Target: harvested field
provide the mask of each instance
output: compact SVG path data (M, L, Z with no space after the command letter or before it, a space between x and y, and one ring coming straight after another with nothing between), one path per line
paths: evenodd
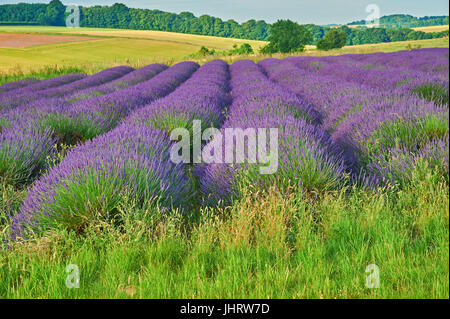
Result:
M8 33L0 33L0 47L7 48L25 48L33 46L53 44L67 42L76 42L81 41L92 40L93 38L81 36L68 36L36 34L22 34Z
M442 25L438 26L434 26L422 27L413 28L413 30L417 31L428 32L439 32L449 30L449 25Z

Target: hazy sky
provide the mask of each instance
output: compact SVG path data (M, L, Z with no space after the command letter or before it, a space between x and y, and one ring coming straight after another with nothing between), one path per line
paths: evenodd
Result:
M98 5L109 5L119 1L130 7L156 9L178 13L184 11L191 11L197 16L204 14L220 17L224 20L231 19L241 22L251 19L261 19L271 23L279 19L290 19L302 23L328 24L335 23L345 23L357 20L365 19L368 15L365 10L368 4L375 4L379 6L381 15L400 13L410 14L415 16L436 15L449 15L449 5L447 0L317 0L196 0L61 0L65 4L76 4L85 6ZM0 0L0 3L37 2L47 2L51 0Z

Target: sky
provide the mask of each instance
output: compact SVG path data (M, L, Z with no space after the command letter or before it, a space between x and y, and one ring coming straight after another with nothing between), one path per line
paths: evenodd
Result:
M129 7L155 9L177 13L188 10L198 16L206 14L220 18L224 20L233 19L239 22L243 22L250 19L261 20L272 23L279 19L291 19L302 24L311 23L323 25L330 24L343 24L357 20L363 20L370 14L366 12L366 7L370 4L376 4L380 9L380 16L401 13L417 16L449 15L449 5L448 0L328 0L207 0L61 0L65 4L75 4L84 6L101 5L110 5L116 2L124 3ZM26 2L34 3L39 2L47 2L51 0L0 0L0 4Z

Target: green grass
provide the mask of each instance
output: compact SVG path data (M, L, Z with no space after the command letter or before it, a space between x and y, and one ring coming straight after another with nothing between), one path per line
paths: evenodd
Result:
M196 46L189 44L172 43L141 39L102 38L94 40L78 42L70 42L57 44L36 46L21 49L11 48L0 48L0 54L1 58L0 67L1 71L13 70L17 69L22 70L31 70L47 65L70 66L78 65L88 68L98 64L101 66L109 66L121 64L128 64L141 65L154 63L160 61L166 62L176 59L181 59L185 56L198 50Z
M443 86L433 83L425 83L412 90L414 94L415 93L420 97L434 102L439 105L449 105L449 94L448 89Z
M19 68L13 72L5 73L0 72L0 85L8 82L17 81L27 78L46 79L68 74L79 73L85 73L86 69L76 66L60 67L56 65L54 66L50 66L46 66L41 68L37 70L25 71Z
M0 298L293 298L449 298L449 200L448 185L434 172L427 169L416 169L410 184L401 191L389 189L372 192L359 190L334 192L313 199L294 192L281 194L275 191L263 194L250 190L244 191L244 197L230 208L203 210L199 220L173 213L163 214L157 211L138 211L132 201L125 198L118 210L123 222L118 226L103 220L93 221L81 236L58 229L46 236L0 249ZM365 288L366 267L375 263L380 269L380 289ZM80 270L80 289L66 289L66 266L76 264ZM0 208L6 203L19 202L24 193L4 192L0 196ZM9 229L5 224L1 232L5 237Z

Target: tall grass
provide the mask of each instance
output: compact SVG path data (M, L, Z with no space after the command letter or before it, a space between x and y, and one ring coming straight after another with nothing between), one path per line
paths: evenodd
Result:
M447 182L437 172L420 165L414 170L411 182L403 190L385 189L370 191L344 189L320 195L304 194L295 191L280 193L274 189L267 193L260 193L255 189L243 189L243 198L226 209L202 209L200 219L195 221L188 215L181 215L176 212L164 213L157 209L141 210L131 198L124 196L117 208L119 221L114 222L94 218L82 235L60 229L24 243L5 244L0 251L0 298L7 298L230 298L449 298L449 195ZM368 289L365 285L367 264L377 264L380 269L380 289ZM70 264L77 264L80 270L80 289L66 289L66 266ZM0 208L20 200L20 196L3 188L0 197ZM2 233L4 237L8 235L8 224L3 224ZM3 209L2 219L9 219Z
M34 70L26 71L26 72L19 68L17 68L9 72L0 72L0 85L9 82L22 80L27 78L46 79L52 78L58 76L69 74L78 73L86 73L86 69L82 67L74 66L66 66L50 65Z
M414 94L415 93L420 97L430 101L432 101L439 105L449 105L449 93L448 89L443 86L433 83L425 83L412 90Z

